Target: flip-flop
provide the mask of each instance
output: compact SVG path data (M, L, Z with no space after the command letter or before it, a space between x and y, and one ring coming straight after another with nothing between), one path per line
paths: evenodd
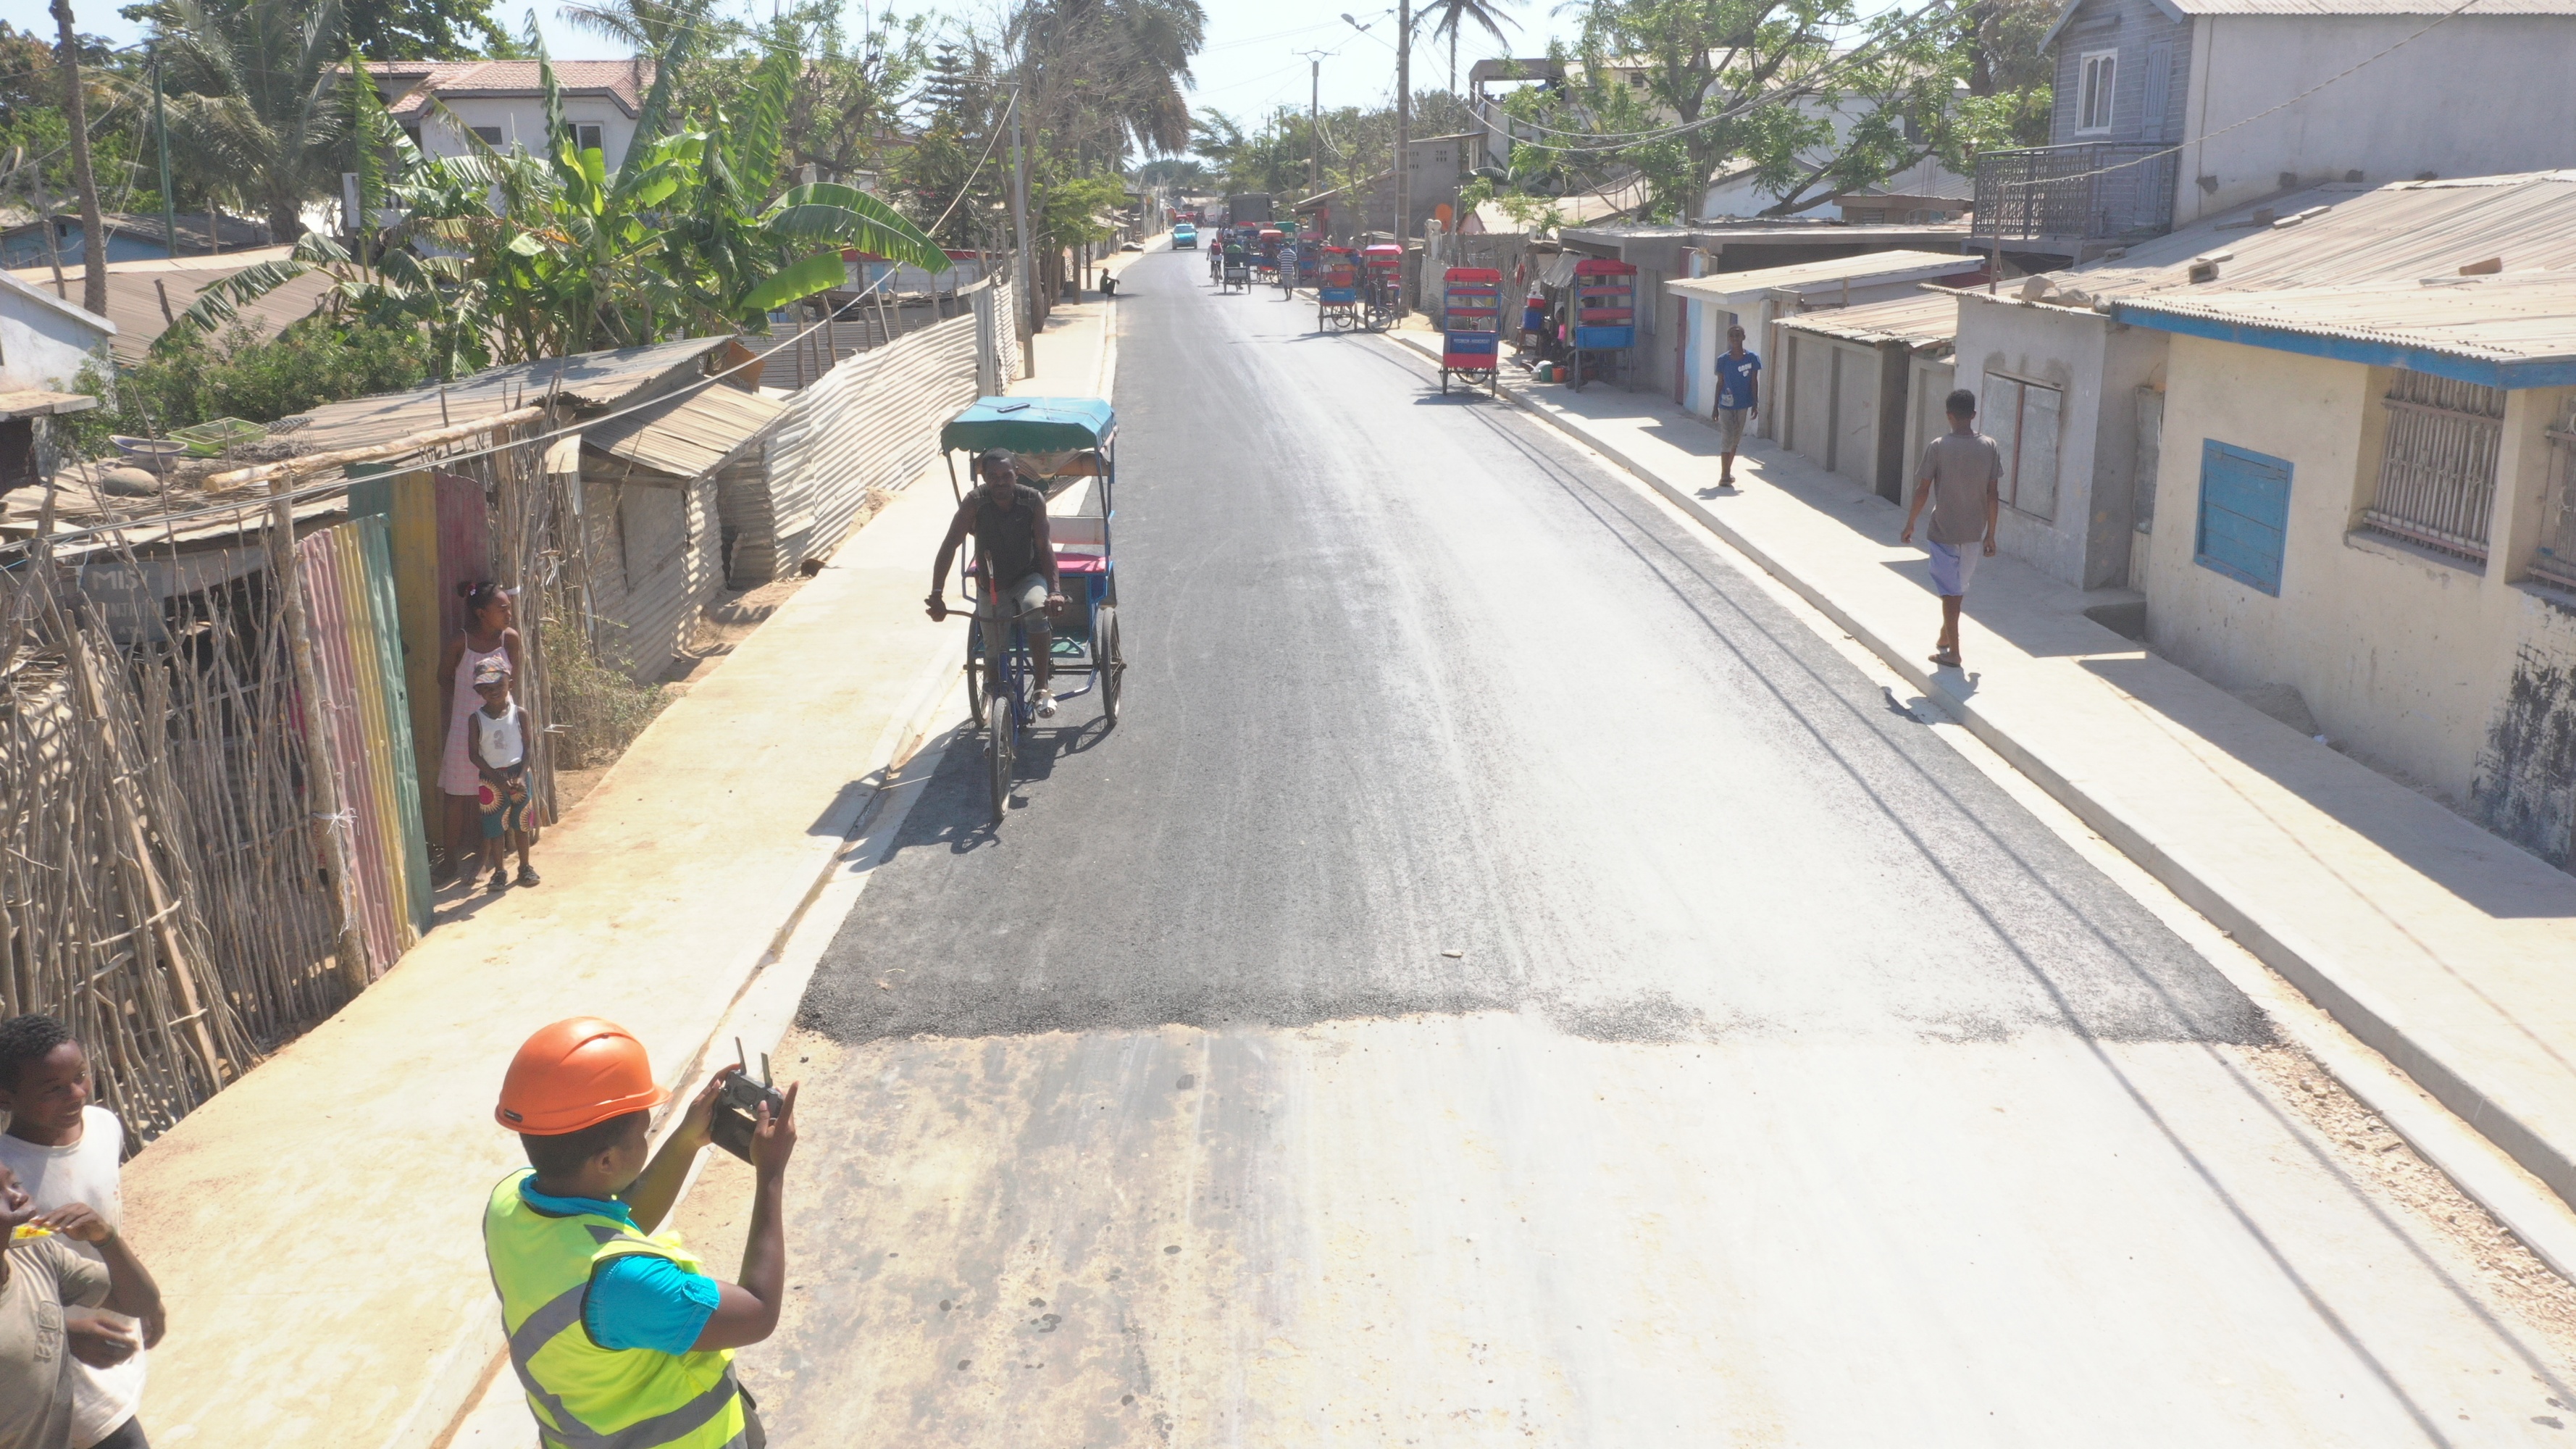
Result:
M1928 657L1936 666L1948 668L1959 668L1962 663L1960 655L1954 651L1939 651Z

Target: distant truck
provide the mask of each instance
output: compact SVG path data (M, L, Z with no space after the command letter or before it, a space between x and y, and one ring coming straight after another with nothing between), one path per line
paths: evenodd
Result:
M1226 205L1228 224L1269 223L1272 219L1272 198L1270 193L1248 193L1228 197Z

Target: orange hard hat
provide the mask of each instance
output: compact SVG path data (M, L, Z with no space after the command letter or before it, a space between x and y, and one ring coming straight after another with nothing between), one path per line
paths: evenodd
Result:
M598 1018L581 1017L558 1021L539 1030L522 1045L507 1070L495 1116L501 1125L516 1133L551 1136L572 1133L615 1117L660 1106L670 1094L653 1079L644 1046L622 1027Z

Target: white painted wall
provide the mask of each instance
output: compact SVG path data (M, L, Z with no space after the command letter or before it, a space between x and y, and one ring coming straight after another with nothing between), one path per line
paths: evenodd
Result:
M466 127L498 127L502 137L498 149L507 150L514 144L536 151L546 135L542 98L531 96L523 98L453 98L446 106ZM636 125L614 102L604 98L566 97L562 103L566 122L602 126L602 147L607 168L613 173L622 165ZM420 148L430 156L456 156L474 153L473 141L434 114L421 122Z
M1762 356L1766 371L1761 375L1765 401L1753 430L1757 437L1776 438L1767 402L1777 357L1782 351L1779 319L1804 310L1888 300L1915 294L1923 283L1918 278L1900 281L1855 283L1846 292L1839 282L1818 283L1801 290L1774 289L1771 296L1739 304L1739 311L1698 297L1689 297L1692 360L1683 403L1691 412L1713 416L1715 404L1714 358L1725 347L1724 332L1729 325L1743 325L1747 331L1747 347ZM1726 275L1718 272L1704 279L1723 283ZM1708 339L1703 352L1700 338Z
M2144 570L2149 640L2159 652L2228 689L2284 682L2297 688L2324 732L2365 760L2434 789L2465 814L2497 823L2476 801L2479 778L2497 774L2490 737L2517 685L2576 668L2576 601L2513 581L2528 564L2547 476L2544 428L2576 388L2509 393L2493 562L2484 571L2351 530L2376 485L2390 373L2383 369L2179 336L2172 338L2157 513ZM2210 438L2287 460L2293 465L2281 595L2273 598L2193 561L2203 443ZM2564 724L2576 725L2576 700L2560 699Z
M1778 193L1763 189L1747 178L1709 187L1698 218L1758 216L1780 200ZM1899 194L1974 197L1974 181L1940 167L1937 162L1927 160L1896 174L1881 188ZM1837 149L1858 122L1875 108L1854 99L1829 108L1815 101L1801 102L1799 108L1807 117L1829 117L1835 129ZM1801 158L1810 162L1825 160L1835 152L1821 148ZM1837 209L1827 206L1813 209L1807 214L1821 216L1833 214Z
M2132 478L2135 453L2134 393L2166 360L2165 334L2120 326L2089 310L1992 300L1977 292L1962 301L1955 354L1956 383L1980 393L1980 431L1994 432L1985 411L1986 374L1996 373L2061 389L2062 397L2053 507L2045 517L2006 505L1999 523L1999 549L2027 560L2061 581L2083 590L2125 585L2130 573Z
M68 392L83 363L117 331L113 324L0 272L0 390L35 389Z
M2214 136L2424 29L2428 16L2203 16L2196 19L2183 136L2213 136L2185 148L2177 180L2177 226L2275 192L2283 170L2312 182L2359 170L2373 183L2407 179L2425 171L2456 178L2576 165L2576 88L2568 78L2576 47L2576 16L2458 16L2274 116ZM2475 98L2510 99L2510 115ZM2195 183L2202 174L2218 178L2214 193Z

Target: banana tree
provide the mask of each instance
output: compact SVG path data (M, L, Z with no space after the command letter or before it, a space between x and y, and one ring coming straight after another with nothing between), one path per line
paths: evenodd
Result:
M289 258L250 269L209 291L174 334L210 333L241 304L316 268L333 274L330 305L410 318L438 334L440 352L461 368L657 341L672 335L765 328L768 312L844 282L846 247L938 271L948 263L937 244L889 204L848 186L823 181L793 186L763 203L777 182L786 110L802 59L784 49L765 57L738 113L718 112L706 130L672 130L669 123L679 46L661 59L626 155L612 174L599 147L582 148L564 117L552 64L539 55L548 131L541 154L476 145L468 156L426 158L364 98L351 101L352 128L374 155L393 157L382 199L400 218L356 258L320 237ZM377 169L361 165L362 213L373 221Z

